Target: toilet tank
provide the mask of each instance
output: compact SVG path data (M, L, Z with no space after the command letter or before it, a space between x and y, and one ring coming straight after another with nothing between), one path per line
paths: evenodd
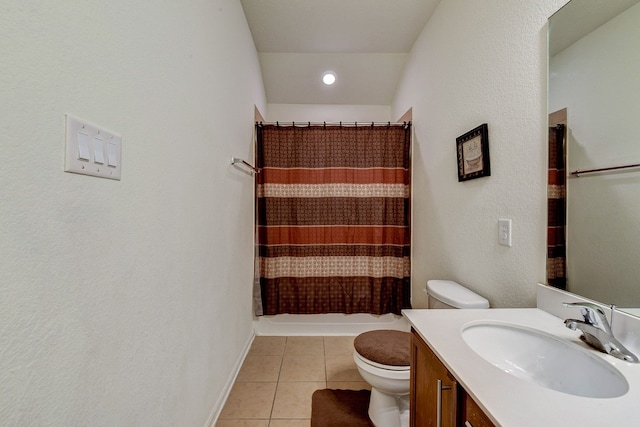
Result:
M489 304L488 300L468 289L456 282L448 280L428 280L426 290L428 297L428 307L431 309L447 308L466 309L484 309L489 308Z

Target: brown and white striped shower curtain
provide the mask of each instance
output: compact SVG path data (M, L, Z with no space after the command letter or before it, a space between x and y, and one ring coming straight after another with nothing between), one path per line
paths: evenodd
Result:
M565 126L561 124L549 127L549 137L548 141L549 151L548 182L548 191L547 266L547 284L562 289L566 289L566 245L565 241L566 217L566 179L564 142L565 138Z
M261 171L257 176L257 227L262 314L268 315L284 313L310 314L315 313L398 313L410 305L410 125L269 125L257 124L257 164Z

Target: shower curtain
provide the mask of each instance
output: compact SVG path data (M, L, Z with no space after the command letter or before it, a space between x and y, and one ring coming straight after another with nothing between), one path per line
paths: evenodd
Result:
M566 289L566 250L565 239L566 217L566 182L564 141L565 137L565 126L561 124L556 126L549 127L549 138L548 142L549 150L548 185L548 201L547 276L547 284L562 289Z
M306 314L329 313L399 313L410 306L410 124L360 125L276 125L257 124L257 164L261 171L256 178L257 233L259 276L260 307L256 307L256 313L269 315L285 313Z

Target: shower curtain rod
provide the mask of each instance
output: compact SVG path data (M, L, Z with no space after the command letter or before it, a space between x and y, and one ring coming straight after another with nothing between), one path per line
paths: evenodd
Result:
M292 122L260 122L257 121L255 125L260 126L266 125L285 126L310 127L313 126L335 126L356 127L360 126L364 127L368 126L372 127L377 126L397 126L401 125L405 127L411 126L411 121L397 122L341 122Z
M260 172L260 169L255 167L243 159L241 158L233 157L233 155L230 159L230 164L233 165L240 163L250 169L251 174L256 174Z
M579 177L583 174L602 172L619 170L626 169L635 168L639 168L640 164L630 164L628 165L617 166L600 168L596 169L578 170L571 172L571 176L572 175Z

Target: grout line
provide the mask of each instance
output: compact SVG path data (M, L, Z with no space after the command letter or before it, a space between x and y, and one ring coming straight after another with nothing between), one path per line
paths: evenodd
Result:
M286 351L287 342L289 338L285 336L285 342L280 363L280 367L278 371L278 375L276 383L276 387L274 392L273 399L269 416L269 425L271 425L271 421L273 416L273 412L275 405L276 398L278 390L280 383L280 377L281 377L284 358Z
M325 388L328 388L328 377L327 360L326 347L325 340L326 342L326 337L323 337L323 359L325 375Z

